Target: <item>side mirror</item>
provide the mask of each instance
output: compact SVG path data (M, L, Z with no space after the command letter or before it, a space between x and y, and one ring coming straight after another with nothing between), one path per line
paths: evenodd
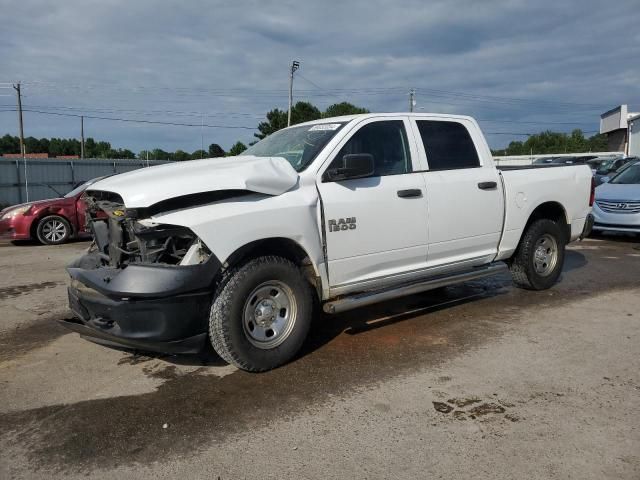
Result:
M607 176L601 178L601 183L608 183L610 180L611 179Z
M350 154L344 155L342 159L343 165L342 167L327 170L325 177L328 180L332 181L368 177L374 175L374 157L370 154L363 153L359 154Z

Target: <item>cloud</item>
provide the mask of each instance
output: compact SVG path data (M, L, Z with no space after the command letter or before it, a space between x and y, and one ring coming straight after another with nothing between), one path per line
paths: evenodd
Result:
M477 116L486 132L532 132L548 128L568 131L576 127L595 131L601 111L624 102L640 110L640 65L635 59L640 48L640 37L637 31L637 0L621 0L614 9L595 0L575 2L479 1L368 0L313 2L291 1L178 1L70 0L60 2L0 0L0 11L7 17L0 32L0 81L24 81L24 105L58 107L58 112L82 112L88 115L253 127L271 107L286 107L289 62L297 58L302 64L294 98L309 100L321 107L346 99L375 111L407 110L407 89L416 87L418 107L431 111L461 113ZM135 125L88 118L86 122L87 134L136 151L158 146L168 150L180 149L192 151L215 141L227 148L237 140L251 141L252 130ZM35 136L79 136L78 119L27 113L24 133ZM0 134L17 132L15 112L0 112ZM491 146L501 146L517 136L489 135ZM13 105L14 97L0 97L0 105ZM0 94L12 95L13 91L5 88Z

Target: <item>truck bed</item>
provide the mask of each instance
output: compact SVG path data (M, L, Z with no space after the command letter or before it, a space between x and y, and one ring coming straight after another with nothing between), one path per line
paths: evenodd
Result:
M586 165L577 163L575 164L540 164L522 165L524 166L516 165L508 165L500 166L496 165L496 169L503 171L516 170L546 169L552 168L569 167L578 167Z
M589 202L592 173L590 168L583 164L539 165L497 167L503 184L505 203L505 216L503 234L500 244L498 259L507 258L513 254L519 242L523 229L534 208L551 200L562 206L566 216L566 222L571 230L569 235L572 240L576 239L582 231L586 217L590 210Z

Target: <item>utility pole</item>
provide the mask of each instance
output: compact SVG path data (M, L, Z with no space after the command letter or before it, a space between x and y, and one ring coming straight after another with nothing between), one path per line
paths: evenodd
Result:
M85 148L84 129L84 117L82 114L81 119L81 153L80 151L81 155L80 154L81 159L84 159L85 155Z
M17 96L18 116L19 121L20 145L20 151L22 158L24 166L24 173L25 187L26 201L29 201L28 183L27 174L27 165L25 156L26 152L24 141L23 116L21 98L21 86L19 81L17 84L13 85L13 87L16 91Z
M411 88L409 92L409 111L412 112L414 111L414 107L416 103L415 100L415 89Z
M20 152L24 160L25 154L24 138L23 123L23 116L21 100L21 86L19 81L17 84L13 85L13 87L16 91L17 96L18 118L19 122L20 144Z
M291 122L291 115L293 96L293 83L294 73L300 66L299 61L294 60L291 65L290 70L289 92L288 111L287 122L287 126L290 126Z

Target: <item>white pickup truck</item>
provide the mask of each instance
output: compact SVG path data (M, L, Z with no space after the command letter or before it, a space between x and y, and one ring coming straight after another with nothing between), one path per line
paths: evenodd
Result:
M67 267L70 275L69 302L78 319L64 322L69 328L98 343L172 353L199 351L208 340L223 359L247 371L265 371L285 363L295 355L305 340L316 304L332 313L510 270L517 286L540 291L553 286L561 273L566 243L578 239L588 227L593 196L592 173L587 165L513 169L496 169L488 146L475 120L465 116L402 113L398 114L368 114L324 119L287 128L268 136L237 157L174 163L110 177L92 185L86 196L94 242L88 253Z

